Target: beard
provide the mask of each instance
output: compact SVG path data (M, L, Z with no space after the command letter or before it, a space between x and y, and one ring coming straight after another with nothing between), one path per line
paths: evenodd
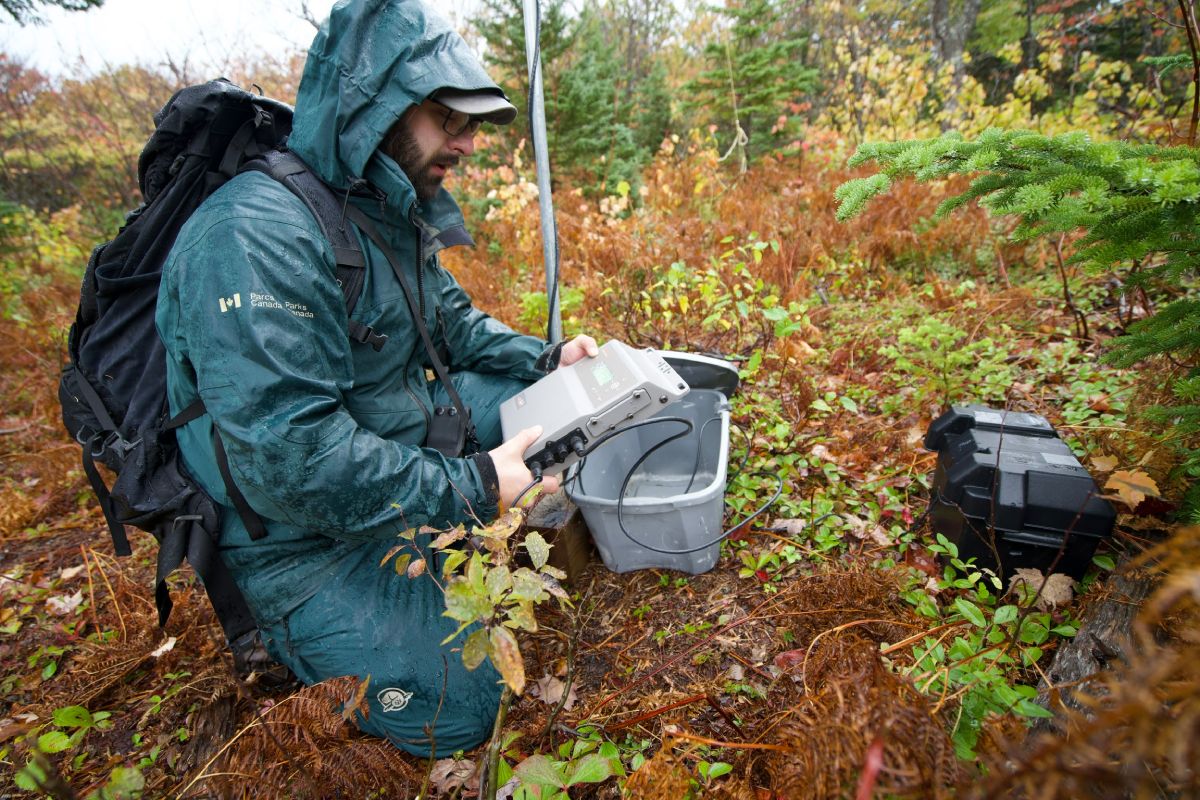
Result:
M426 156L409 129L406 120L401 120L394 127L385 141L383 148L384 152L397 162L411 182L419 199L424 201L432 199L442 187L444 173L434 174L433 167L440 166L447 170L459 162L459 156L446 153Z

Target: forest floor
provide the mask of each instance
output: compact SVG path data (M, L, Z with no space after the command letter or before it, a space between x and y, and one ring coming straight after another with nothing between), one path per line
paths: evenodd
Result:
M924 517L936 455L922 450L921 438L946 397L976 398L1048 415L1089 467L1101 459L1131 466L1154 432L1136 430L1126 412L1139 401L1131 375L1100 365L1098 340L1078 338L1051 278L1032 270L1008 283L927 275L921 292L890 285L810 309L803 342L782 348L767 365L741 364L747 381L733 405L734 417L753 432L754 467L786 475L785 498L765 516L730 539L713 571L695 576L660 569L613 574L595 556L570 587L571 606L541 606L538 631L522 639L529 689L508 709L502 743L501 796L551 796L556 779L575 797L856 797L984 794L1060 770L1069 757L1019 779L1013 771L1034 717L1033 698L1058 649L1106 596L1109 570L1166 536L1168 505L1143 504L1119 517L1114 537L1100 546L1096 565L1071 595L1025 610L1014 633L1011 586L980 594L974 569L944 568ZM258 697L233 679L218 624L189 571L172 580L175 609L165 629L157 627L153 591L156 549L150 535L131 531L134 556L118 560L79 463L79 447L62 433L55 392L75 287L51 286L30 302L22 319L0 319L0 755L6 771L53 797L356 797L475 796L482 750L419 760L354 731L338 711L357 689L345 678L276 697ZM771 483L744 478L730 488L727 522L769 495ZM920 327L932 316L964 334L959 362ZM1092 297L1094 320L1106 317L1103 281L1076 278L1076 297ZM903 371L885 348L907 329L917 354ZM730 460L741 459L746 447L735 437Z

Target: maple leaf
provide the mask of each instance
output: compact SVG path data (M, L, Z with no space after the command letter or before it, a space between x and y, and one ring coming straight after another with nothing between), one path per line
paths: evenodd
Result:
M553 676L548 675L537 680L531 688L531 693L549 705L556 706L562 699L565 686L564 682ZM563 705L563 709L570 711L577 701L577 694L574 686L572 686Z
M1137 507L1147 496L1161 497L1156 482L1145 473L1139 470L1120 470L1113 473L1105 484L1104 489L1116 492L1121 501L1131 508Z
M1110 472L1115 469L1118 463L1118 458L1111 456L1094 456L1091 460L1092 467L1101 473Z

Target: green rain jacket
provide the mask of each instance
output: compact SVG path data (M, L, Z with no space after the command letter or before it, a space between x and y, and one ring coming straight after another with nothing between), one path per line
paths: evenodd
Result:
M496 480L490 457L448 458L422 447L432 409L425 378L425 353L398 280L381 252L359 235L367 262L365 285L352 316L389 338L381 351L348 340L343 296L335 279L335 258L311 214L289 190L262 173L243 173L214 193L186 223L164 268L156 321L167 352L168 397L172 415L201 398L209 413L177 431L186 466L211 496L225 506L220 551L261 624L278 621L329 583L346 579L371 550L362 541L391 539L401 530L422 525L447 526L497 513ZM385 134L407 109L440 88L497 89L460 37L417 3L339 2L313 43L299 89L290 147L333 188L344 192L366 180L371 197L348 197L375 221L423 297L426 324L435 342L446 347L449 369L501 374L532 381L545 374L535 365L548 343L515 332L478 310L436 257L442 247L471 243L458 206L446 191L422 204L398 164L378 150ZM267 526L268 536L253 542L231 506L216 465L210 431L217 426L234 481ZM418 265L418 236L424 237L425 262Z

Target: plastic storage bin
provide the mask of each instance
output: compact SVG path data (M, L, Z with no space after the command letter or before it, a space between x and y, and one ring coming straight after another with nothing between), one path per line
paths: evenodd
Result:
M667 568L698 575L711 569L719 558L729 447L729 404L725 395L715 389L693 388L685 397L661 410L654 418L674 416L689 419L694 428L685 436L661 447L641 464L629 482L618 521L618 496L624 479L637 460L653 446L683 429L682 424L666 422L640 427L620 435L588 456L579 478L568 488L569 497L580 509L606 567L619 573L648 568ZM689 550L711 541L711 545L696 552L673 555L656 552L637 543L668 551Z
M1046 420L1038 415L1001 411L978 405L953 407L932 424L925 438L925 447L938 452L930 510L931 527L957 545L960 559L975 558L978 566L990 567L1007 579L1015 569L1027 567L1067 574L1076 579L1083 577L1100 540L1111 535L1116 513L1110 503L1102 498L1093 479Z

